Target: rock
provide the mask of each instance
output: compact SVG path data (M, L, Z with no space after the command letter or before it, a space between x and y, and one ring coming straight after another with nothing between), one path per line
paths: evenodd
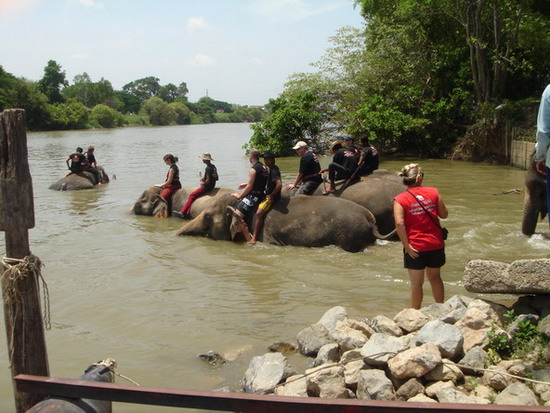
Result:
M291 354L296 352L297 351L297 347L291 343L287 342L276 342L271 345L267 349L271 352L279 352L285 355Z
M454 295L452 297L445 301L445 304L452 308L453 310L462 309L466 308L468 305L473 299L469 297L465 296Z
M449 313L452 309L451 306L445 303L435 303L427 307L421 308L420 311L426 315L431 319L439 319L439 318L444 316Z
M550 337L550 315L549 315L540 320L538 324L538 328L546 337Z
M210 350L210 351L198 355L197 357L198 357L205 361L212 366L217 367L218 367L226 363L226 360L224 356L217 352Z
M335 364L328 364L315 368L306 370L306 375L308 394L313 397L330 398L348 398L349 394L345 386L344 369L341 365Z
M541 399L545 402L550 401L550 385L546 384L539 383L535 383L533 387L536 394L540 396ZM532 379L543 382L550 383L550 370L545 369L541 370L534 370L532 373Z
M506 373L506 368L499 366L491 366L483 373L483 380L484 384L496 390L496 391L500 391L506 388L510 384L511 380L509 376L501 373Z
M412 402L431 403L437 403L437 401L423 394L419 394L407 400L408 402Z
M325 325L317 323L319 324L314 324L304 329L297 334L297 340L300 353L306 356L316 356L320 348L324 345L333 342Z
M324 364L331 363L337 363L340 358L340 351L339 347L337 343L329 343L322 346L318 352L316 359L313 362L313 366L316 367Z
M401 386L399 388L396 393L397 398L405 401L410 399L420 394L424 394L425 389L419 379L415 378L412 378L407 381Z
M452 359L457 355L462 352L462 347L464 338L460 330L453 325L445 323L439 320L432 320L424 325L419 331L416 341L417 344L421 344L432 343L436 344L439 349L441 356Z
M395 315L393 319L397 324L400 328L406 332L413 332L418 330L430 320L430 318L419 310L409 308L401 311Z
M481 404L489 404L488 400L478 397L473 396L469 396L465 394L457 389L451 388L442 388L436 393L436 397L437 397L440 403L450 403Z
M463 335L464 340L463 345L463 350L466 354L471 348L478 347L486 347L488 338L489 329L485 329L475 330L465 327L459 327Z
M463 318L456 322L456 326L460 328L462 326L466 327L470 329L477 330L490 327L493 320L491 319L489 314L476 307L471 307L466 310Z
M437 366L425 375L424 378L429 381L446 381L451 380L455 382L462 380L464 377L464 375L458 366L455 365L451 360L447 359L443 359L441 364Z
M538 324L540 316L533 314L521 314L511 323L507 326L506 331L509 335L513 337L517 332L521 330L520 324L526 324L527 322L535 326Z
M464 357L460 360L458 364L462 366L468 366L460 368L467 374L481 375L484 373L480 370L485 369L489 364L491 360L487 352L479 346L476 346L469 349L466 353Z
M325 312L325 313L319 321L318 324L324 325L331 335L334 331L337 321L343 321L348 318L347 313L344 307L340 306L336 306Z
M295 373L288 363L286 357L279 353L268 353L262 356L253 357L245 374L244 379L244 391L248 393L267 393L273 391L275 386L283 381Z
M361 354L364 358L367 364L376 366L385 365L389 359L393 357L398 353L407 349L407 345L404 339L379 333L375 333L361 349Z
M478 299L473 299L468 305L467 309L475 308L479 309L483 312L485 312L494 323L502 327L503 322L507 321L505 316L507 309L506 307L500 304L492 302L488 300Z
M505 369L506 372L513 375L525 377L532 375L531 367L527 365L524 361L519 359L513 360L506 360L502 361L497 365Z
M468 263L464 272L463 283L464 287L470 292L487 293L524 294L550 294L550 259L535 259L533 260L521 260L515 261L511 264L486 260L473 260Z
M438 319L441 321L450 324L454 324L464 317L465 314L468 308L464 307L463 308L455 309L451 311Z
M383 370L375 369L365 370L360 371L361 377L358 383L357 392L357 399L382 400L395 400L396 398L394 388L390 380L386 375Z
M438 393L441 389L448 388L454 389L456 388L453 382L449 381L439 381L441 382L436 382L428 384L425 388L426 395L430 397L436 397L437 391Z
M428 343L419 347L401 352L388 361L388 367L393 376L401 379L405 378L420 377L424 375L439 365L442 361L440 353L436 344L432 343Z
M393 336L398 337L402 336L403 332L396 322L388 317L381 315L379 315L373 318L372 323L376 332Z
M334 329L331 335L331 338L336 341L342 350L343 351L348 351L357 348L361 348L368 340L370 336L374 331L370 330L367 334L362 327L370 328L365 324L362 326L357 322L352 322L348 319L343 321L337 321Z
M287 378L284 385L275 388L274 394L280 396L308 397L307 390L307 381L305 375L294 375Z
M504 389L501 393L496 396L494 404L505 405L535 406L540 405L535 395L528 386L521 382L514 382Z
M496 394L495 390L487 386L481 384L479 385L478 385L472 390L471 395L481 398L482 398L490 402L495 399L496 395Z
M344 376L346 387L350 389L354 392L358 391L357 390L357 386L361 376L361 371L367 369L371 368L362 360L355 360L344 365Z
M350 350L343 353L340 359L340 363L345 365L346 364L353 361L358 360L363 360L363 358L361 354L361 349L352 349L354 350Z

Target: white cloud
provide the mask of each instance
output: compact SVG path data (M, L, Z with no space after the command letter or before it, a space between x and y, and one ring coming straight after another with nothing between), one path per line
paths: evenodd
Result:
M257 57L253 57L255 58L252 58L252 63L255 65L260 66L265 64L265 60L262 59Z
M86 7L89 7L98 9L103 8L103 3L99 2L95 0L72 0L72 1L80 4Z
M187 25L186 23L187 28L190 32L194 32L204 30L210 30L211 28L210 26L203 17L190 17L187 21Z
M190 61L188 61L188 64L192 66L209 67L213 66L217 64L217 59L214 57L205 54L199 53Z
M301 20L309 17L315 15L327 13L346 6L346 3L342 0L334 0L321 5L317 2L308 2L301 0L258 0L251 4L251 9L253 13L270 17L279 20Z

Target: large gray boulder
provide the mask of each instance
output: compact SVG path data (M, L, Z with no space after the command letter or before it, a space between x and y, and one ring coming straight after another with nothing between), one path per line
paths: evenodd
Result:
M464 273L463 282L464 287L470 292L485 293L526 294L550 294L550 259L518 260L510 264L495 261L478 259L470 261L467 265Z

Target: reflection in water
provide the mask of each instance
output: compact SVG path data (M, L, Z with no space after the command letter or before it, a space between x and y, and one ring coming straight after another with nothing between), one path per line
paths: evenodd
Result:
M197 156L210 151L220 174L219 186L235 189L247 176L249 164L241 147L252 133L246 124L216 124L155 128L130 128L102 131L35 133L28 134L29 160L34 184L36 227L30 231L31 249L46 265L42 272L49 286L53 327L46 335L52 376L77 378L89 363L109 357L117 359L120 372L145 385L208 390L225 384L236 389L251 357L266 352L266 347L276 341L294 341L298 331L316 321L332 306L344 305L351 316L371 317L381 312L391 316L408 304L409 287L399 242L378 242L356 255L334 247L315 249L261 245L251 247L211 239L173 236L184 221L174 218L164 220L126 214L146 188L163 180L166 170L161 156L170 151L179 157L183 186L196 188L198 173L204 169ZM547 255L550 242L537 235L527 239L519 230L523 195L494 195L523 185L524 172L517 169L444 160L420 160L426 175L425 184L438 187L449 209L447 253L448 262L442 273L448 295L465 293L461 283L464 267L470 259L481 258L508 261L520 258L537 258ZM117 180L89 191L57 192L46 188L67 173L65 159L76 147L95 145L98 160L110 175L117 174ZM221 353L251 345L252 351L214 371L195 356L212 349ZM298 157L277 159L285 185L294 179L298 166ZM13 410L11 386L0 386L0 412ZM382 160L381 168L397 171L414 159ZM5 346L0 346L1 382L9 382ZM116 412L150 411L149 407L120 404ZM290 362L299 370L308 361L294 356ZM431 304L431 295L426 290L425 305ZM322 157L323 167L329 163L330 157ZM539 223L539 232L548 224Z

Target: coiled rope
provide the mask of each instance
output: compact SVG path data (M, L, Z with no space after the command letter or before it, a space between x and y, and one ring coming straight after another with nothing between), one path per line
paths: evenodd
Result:
M42 292L43 322L46 330L51 330L49 293L47 285L41 273L41 267L44 265L37 256L31 254L21 259L3 257L1 263L5 270L2 276L3 298L5 304L13 307L13 313L9 314L12 330L9 344L10 360L13 360L15 348L15 322L20 314L26 319L25 315L26 309L22 299L24 294L28 293L28 291L20 291L20 281L30 276L36 281L40 290L40 283L42 283ZM23 324L21 333L23 338L23 343L27 328ZM26 352L22 351L24 362Z
M121 374L115 371L117 364L116 360L115 360L111 358L106 359L96 363L93 363L92 366L103 366L109 370L114 374L119 377L128 381L135 385L140 386L140 384L124 375Z

